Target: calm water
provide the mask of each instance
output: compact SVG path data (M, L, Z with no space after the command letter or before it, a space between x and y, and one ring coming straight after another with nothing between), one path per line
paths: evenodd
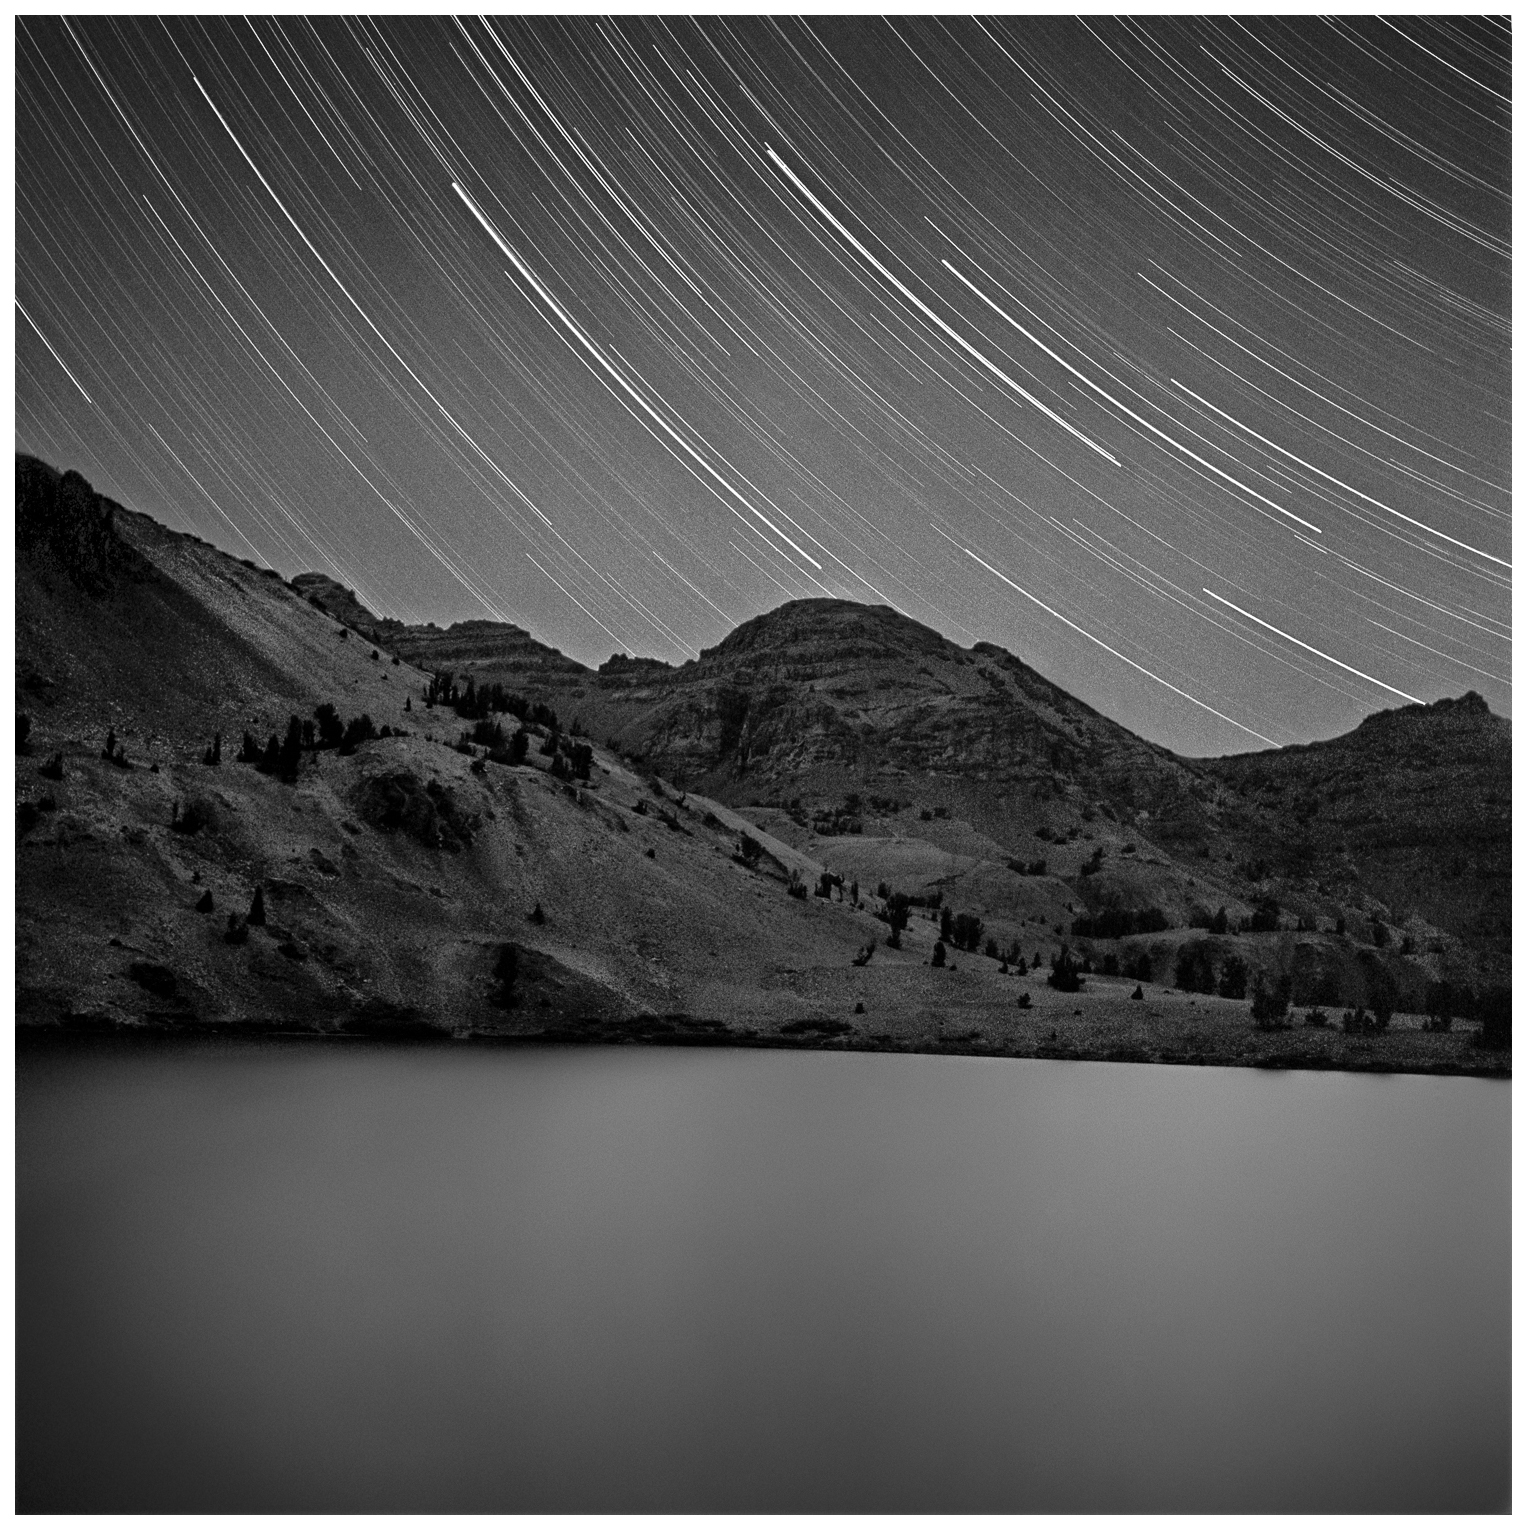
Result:
M23 1049L17 1063L18 1508L43 1510L1484 1510L1509 1503L1510 1093L1503 1082L892 1056L618 1049L503 1052L266 1042Z

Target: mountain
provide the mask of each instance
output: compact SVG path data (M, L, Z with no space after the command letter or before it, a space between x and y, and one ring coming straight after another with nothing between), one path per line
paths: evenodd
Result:
M723 642L681 667L618 656L591 672L501 623L462 623L441 634L398 626L391 641L413 661L506 686L552 705L635 760L732 805L799 806L807 814L837 808L853 795L876 823L907 822L909 809L963 822L1011 858L1040 859L1072 875L1099 849L1115 868L1126 843L1147 844L1181 873L1156 877L1155 900L1185 919L1194 904L1253 906L1272 897L1307 919L1402 928L1413 919L1457 937L1503 976L1510 950L1510 725L1475 695L1376 714L1339 739L1219 760L1189 760L1141 739L1052 684L1016 657L987 642L966 649L885 607L822 599L791 602L737 627ZM1106 907L1142 890L1115 870L1073 889L1087 908Z
M1186 760L1125 730L990 643L966 649L884 607L797 600L754 619L684 666L618 655L593 671L504 622L417 627L377 617L333 579L304 573L289 581L96 495L81 477L17 458L17 1000L21 1020L40 1025L261 1025L500 1036L636 1037L1379 1066L1499 1069L1500 1054L1408 1022L1380 1038L1256 1030L1239 985L1291 988L1294 1002L1424 1009L1429 992L1499 989L1509 971L1509 726L1473 697L1377 715L1340 740L1223 760ZM1066 945L1094 972L1074 994L1025 973ZM891 892L913 899L898 950L887 943ZM258 887L267 922L244 922Z
M1291 879L1313 880L1335 899L1356 903L1368 898L1399 924L1407 911L1456 936L1505 970L1511 947L1511 724L1490 712L1483 698L1473 694L1377 713L1337 739L1207 762L1204 769L1235 794L1227 821L1249 859L1264 862Z

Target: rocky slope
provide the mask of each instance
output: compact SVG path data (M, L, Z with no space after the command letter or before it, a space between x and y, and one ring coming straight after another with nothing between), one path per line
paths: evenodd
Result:
M927 812L967 823L985 838L995 863L1044 861L1071 881L1069 902L1094 910L1149 899L1184 921L1197 904L1241 913L1274 898L1292 917L1435 945L1439 930L1477 960L1488 980L1504 980L1510 952L1510 726L1474 695L1377 714L1340 739L1215 761L1184 759L1137 737L1060 690L1012 655L986 643L967 650L884 607L812 599L792 602L740 626L719 645L681 667L617 656L592 672L502 623L462 623L443 632L368 621L414 662L498 682L551 704L633 759L737 806L796 804L798 819L892 825L902 835ZM1105 866L1083 882L1076 876L1101 847ZM1129 843L1141 858L1126 867L1121 856ZM943 828L911 831L936 842ZM1154 856L1159 875L1137 874Z
M888 610L832 601L794 602L741 627L695 662L678 667L617 657L593 672L503 623L414 628L380 620L322 575L282 579L97 497L82 479L18 458L17 709L30 727L17 755L17 1001L21 1020L41 1024L280 1024L335 1031L417 1029L479 1035L630 1035L996 1050L1362 1064L1483 1067L1458 1033L1371 1040L1255 1032L1244 999L1184 994L1184 951L1213 972L1293 985L1295 1002L1371 1003L1378 993L1415 1011L1438 978L1477 987L1505 972L1492 944L1509 924L1509 726L1470 700L1382 715L1329 744L1221 761L1185 761L1128 733L990 644L963 649ZM516 717L473 718L432 680L442 670L541 704L523 760L468 738ZM1096 970L1076 995L1022 975L1065 943ZM981 922L981 939L932 967L942 905ZM883 887L918 898L899 950L887 947ZM343 750L301 730L326 705L354 729ZM1459 863L1440 892L1431 851L1444 840ZM1315 851L1290 857L1291 826L1302 826ZM1142 984L1104 974L1145 964ZM262 763L235 759L248 732ZM246 920L258 888L266 922ZM1200 927L1223 905L1222 933Z

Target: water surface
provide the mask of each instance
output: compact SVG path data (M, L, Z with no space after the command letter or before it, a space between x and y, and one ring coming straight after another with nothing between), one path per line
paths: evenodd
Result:
M1510 1085L1496 1081L849 1054L641 1049L491 1050L293 1042L110 1044L21 1049L17 1103L18 1507L24 1510L265 1511L1427 1511L1503 1509L1510 1499Z

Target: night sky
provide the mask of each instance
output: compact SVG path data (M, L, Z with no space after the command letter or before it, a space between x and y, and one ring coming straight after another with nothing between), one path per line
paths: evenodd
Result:
M315 568L351 585L374 611L410 620L509 619L588 664L617 650L681 661L786 598L827 594L892 606L962 642L996 641L1105 714L1185 754L1221 753L1333 735L1381 708L1473 690L1510 712L1510 21L1474 18L514 20L188 19L16 21L16 442L127 504L288 574Z

